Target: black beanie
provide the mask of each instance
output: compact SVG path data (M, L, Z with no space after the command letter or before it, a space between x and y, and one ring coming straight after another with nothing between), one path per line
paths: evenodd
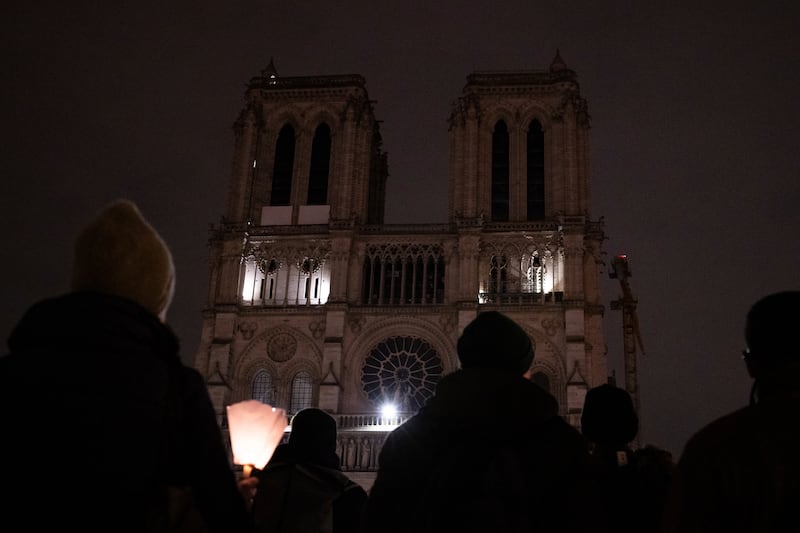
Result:
M463 369L473 367L502 369L522 374L529 370L534 358L534 352L532 343L526 332L515 322L506 316L496 311L489 311L480 314L470 323L465 327L457 344L457 352Z
M291 430L288 443L299 455L312 462L324 464L323 460L331 455L335 455L337 443L337 427L336 420L330 415L321 409L310 407L299 411L291 420Z
M624 447L635 438L638 431L638 418L630 394L625 390L609 384L604 384L589 390L585 398L581 420L581 429L584 436L590 441L606 446L620 448Z

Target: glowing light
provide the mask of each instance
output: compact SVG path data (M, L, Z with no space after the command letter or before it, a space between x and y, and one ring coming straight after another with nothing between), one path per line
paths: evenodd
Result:
M285 411L260 402L256 400L247 400L227 406L228 423L234 462L243 466L245 477L249 476L252 467L263 469L273 454L283 435L288 423Z
M248 261L246 268L245 274L245 278L242 287L242 300L246 302L252 303L253 299L253 293L255 286L255 269L252 264Z
M388 418L397 417L397 408L394 404L390 403L385 403L381 408L381 413L383 417Z

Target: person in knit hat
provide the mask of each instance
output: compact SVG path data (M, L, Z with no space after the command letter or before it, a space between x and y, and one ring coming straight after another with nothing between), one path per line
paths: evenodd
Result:
M337 420L321 409L310 407L301 410L292 417L288 442L279 445L265 469L253 471L259 482L252 508L256 529L258 533L309 532L349 533L358 531L362 510L367 498L367 491L341 471L340 460L336 453L337 443Z
M70 292L35 303L26 311L8 338L8 353L0 359L0 423L8 432L0 442L0 514L5 522L22 529L136 532L193 530L210 532L250 532L252 524L244 498L236 481L203 377L180 361L178 340L165 321L175 288L175 270L169 248L133 202L123 199L109 203L92 219L76 238Z
M118 296L134 301L158 317L163 322L174 294L175 284L175 270L171 252L161 237L142 215L137 206L129 200L118 200L107 206L78 236L74 248L72 287L73 291L91 291Z
M536 348L525 328L505 314L485 310L464 327L455 346L462 368L444 377L437 384L434 397L411 418L389 434L379 454L379 468L367 502L362 532L507 531L600 531L594 525L604 511L596 505L597 495L589 467L588 448L580 433L561 417L556 399L530 380Z

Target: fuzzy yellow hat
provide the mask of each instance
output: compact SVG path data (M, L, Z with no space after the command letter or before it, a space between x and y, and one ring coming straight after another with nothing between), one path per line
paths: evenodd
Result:
M95 291L127 298L140 304L164 321L174 293L175 279L175 270L170 250L157 232L144 218L135 204L127 200L116 200L104 208L77 238L74 249L72 289L76 291L84 290Z

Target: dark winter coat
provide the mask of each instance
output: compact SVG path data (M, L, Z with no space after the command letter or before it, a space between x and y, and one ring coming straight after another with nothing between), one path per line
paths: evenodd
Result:
M281 444L265 469L254 473L259 479L259 486L252 508L257 531L261 533L357 533L362 511L367 498L366 491L341 471L336 453L326 454L298 450L290 444Z
M600 531L593 525L601 511L595 504L596 498L588 466L589 458L586 443L582 436L559 416L556 399L522 376L492 369L470 368L458 371L442 379L432 400L413 417L389 435L380 453L378 474L369 494L363 532L490 531L536 531L545 532Z
M800 431L796 420L800 409L800 388L797 365L776 377L775 390L756 404L745 407L714 421L693 435L685 446L673 476L672 489L665 512L664 533L748 532L782 532L798 530L797 501L800 494Z
M610 531L617 533L659 533L664 507L674 466L671 453L651 445L634 451L627 447L621 448L596 448L592 453L593 469L601 489L601 500L608 511L609 525Z
M9 354L0 359L0 424L4 429L0 452L3 521L22 530L135 531L165 531L179 509L169 503L168 494L191 497L210 532L246 532L250 524L243 497L239 494L204 381L198 372L182 365L178 355L178 342L172 331L148 311L129 300L93 293L76 293L40 302L27 311L9 338Z

